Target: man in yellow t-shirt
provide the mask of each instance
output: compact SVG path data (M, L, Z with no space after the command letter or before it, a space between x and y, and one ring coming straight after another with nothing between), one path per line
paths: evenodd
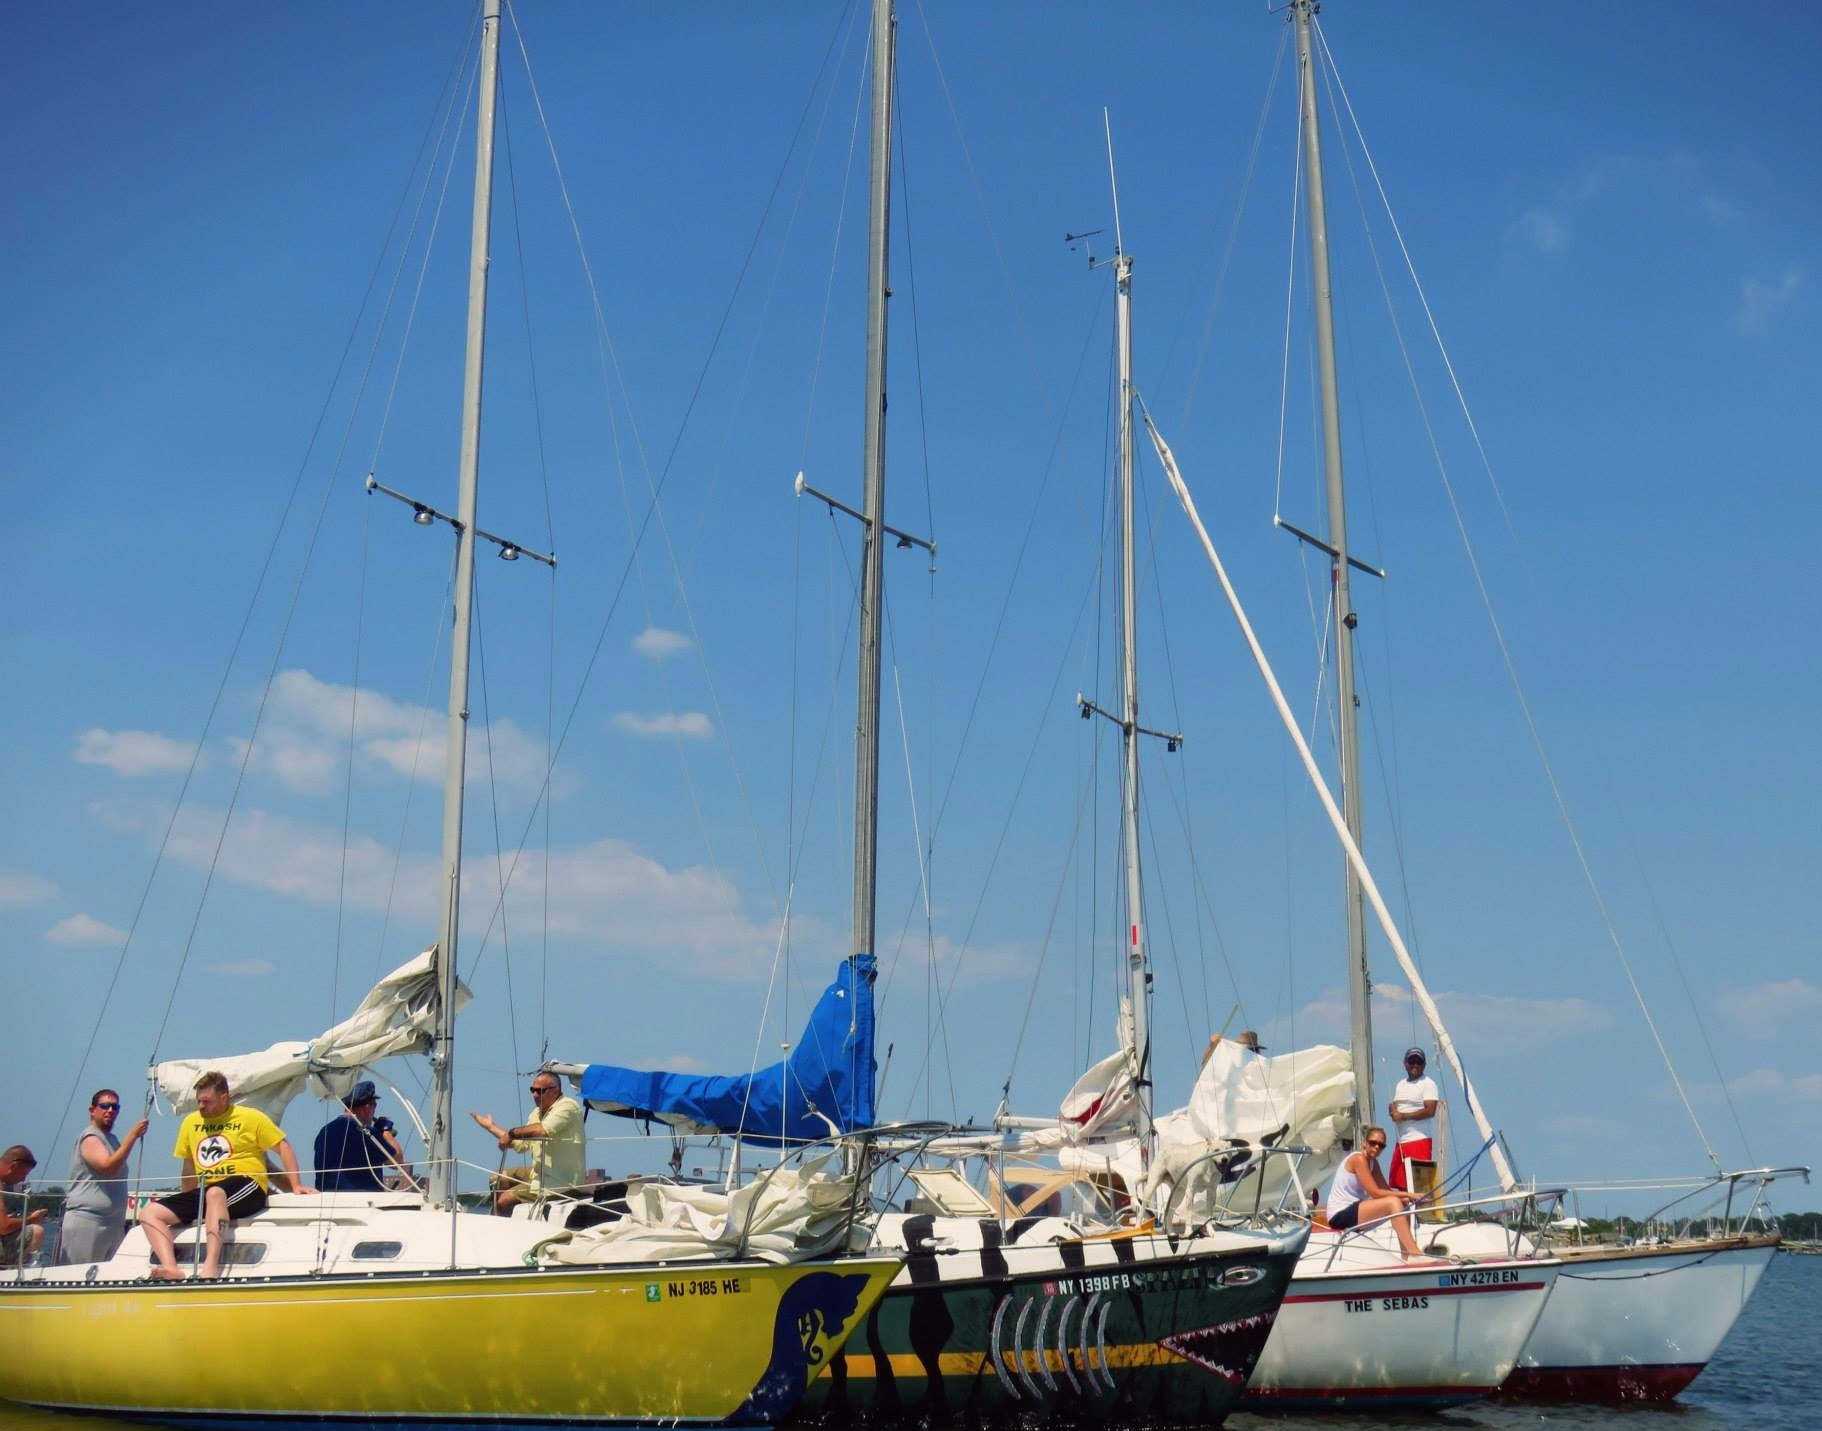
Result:
M275 1152L282 1163L292 1192L302 1194L314 1192L301 1178L296 1155L283 1131L260 1109L233 1103L226 1076L216 1070L204 1074L194 1086L198 1107L182 1121L172 1155L183 1159L182 1191L144 1206L138 1214L157 1262L150 1276L158 1280L182 1280L184 1275L175 1261L174 1234L201 1217L205 1233L205 1259L197 1275L202 1278L219 1277L227 1222L232 1217L251 1217L266 1208L269 1183L265 1154Z

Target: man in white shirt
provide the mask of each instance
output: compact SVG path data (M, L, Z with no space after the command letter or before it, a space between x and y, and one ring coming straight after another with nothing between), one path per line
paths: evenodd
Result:
M1435 1081L1426 1076L1427 1056L1422 1048L1412 1046L1404 1056L1405 1076L1395 1087L1387 1112L1398 1130L1396 1146L1392 1151L1389 1186L1407 1192L1407 1160L1432 1160L1435 1117L1440 1101L1440 1093Z

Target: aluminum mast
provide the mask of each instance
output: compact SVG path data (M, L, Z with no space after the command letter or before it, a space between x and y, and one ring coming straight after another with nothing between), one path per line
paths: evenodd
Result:
M863 456L864 499L860 603L854 823L853 953L863 955L874 953L878 791L878 730L881 684L880 665L885 447L889 211L895 20L890 0L874 0L872 15L872 63L866 378Z
M1362 801L1359 777L1357 706L1354 679L1353 632L1358 620L1351 603L1329 255L1311 30L1318 0L1292 0L1291 7L1296 27L1312 273L1322 411L1331 570L1331 596L1336 642L1336 689L1339 712L1339 758L1343 816L1348 832L1358 847L1362 842ZM1360 881L1351 863L1345 866L1350 1041L1357 1101L1356 1129L1372 1121L1374 1104L1369 972L1364 897Z
M476 127L476 160L456 531L458 538L446 742L441 870L444 883L438 942L438 993L429 1138L429 1197L433 1205L453 1205L456 1181L453 1154L453 1055L464 792L463 787L468 716L470 633L474 575L474 548L487 289L500 10L499 0L485 0L481 46L481 69Z

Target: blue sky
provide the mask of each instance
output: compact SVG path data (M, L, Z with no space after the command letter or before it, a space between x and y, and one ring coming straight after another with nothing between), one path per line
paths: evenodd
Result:
M91 1086L137 1087L148 1057L222 1054L316 1033L431 938L447 542L361 490L363 475L453 505L470 158L461 150L426 264L422 143L463 54L464 6L257 10L205 4L185 14L62 5L22 13L0 228L9 269L0 459L9 501L0 903L15 1026L4 1055L8 1126L56 1167ZM847 943L853 535L789 491L794 474L851 501L858 492L864 141L853 144L860 33L847 9L531 5L518 16L604 314L609 361L509 26L480 525L561 556L557 578L484 558L468 830L462 1104L506 1115L540 1052L730 1072L776 1057ZM1814 527L1819 115L1806 72L1819 21L1792 11L1775 32L1713 7L1669 7L1618 30L1584 8L1365 6L1335 0L1321 20L1472 408L1498 487L1482 471L1379 211L1367 210L1447 471L1548 751L1620 934L1710 1139L1728 1165L1817 1161L1822 1108L1816 648L1802 540ZM1101 107L1111 110L1136 293L1137 372L1297 708L1317 712L1315 575L1270 517L1320 526L1305 269L1299 252L1288 363L1283 342L1294 146L1293 71L1281 62L1250 186L1242 184L1284 24L1261 7L930 6L902 12L888 518L939 540L940 560L892 554L879 917L888 1114L988 1117L1009 1077L1016 1108L1045 1112L1112 1037L1115 785L1106 733L1075 719L1076 690L1114 700L1104 535L1110 287L1061 236L1110 224ZM1523 1171L1548 1180L1699 1171L1704 1161L1582 881L1493 640L1388 319L1336 130L1327 138L1353 547L1391 577L1360 582L1368 851ZM1188 742L1146 754L1148 904L1161 1101L1180 1102L1209 1028L1255 1026L1279 1049L1342 1035L1338 855L1190 537L1146 463L1143 716ZM1377 1055L1388 1079L1416 1031L1407 990L1380 946ZM114 968L198 739L202 757L117 981ZM631 1167L654 1154L597 1120L598 1162ZM624 582L630 538L662 473L662 511ZM496 874L530 827L500 937ZM534 804L553 737L567 724L547 820ZM917 840L934 841L925 918ZM229 801L236 813L198 906Z

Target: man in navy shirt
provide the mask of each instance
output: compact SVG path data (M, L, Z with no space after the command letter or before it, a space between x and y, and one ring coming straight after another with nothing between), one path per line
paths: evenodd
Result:
M385 1173L391 1162L384 1149L370 1131L378 1101L375 1083L364 1080L357 1082L343 1101L345 1110L327 1122L314 1139L314 1153L317 1185L322 1192L386 1192Z

